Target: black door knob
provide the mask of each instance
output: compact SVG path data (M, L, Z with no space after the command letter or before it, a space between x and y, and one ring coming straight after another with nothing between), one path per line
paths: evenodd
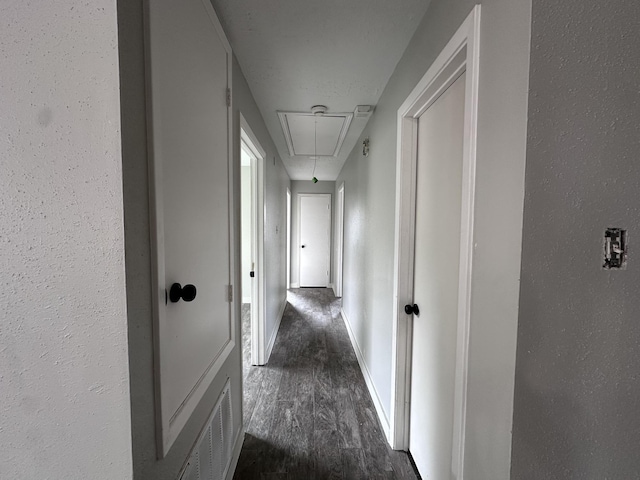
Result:
M305 245L302 245L301 248L305 248Z
M415 315L419 315L419 308L417 304L412 304L414 305L407 304L404 308L406 314L409 315L413 314Z
M172 303L176 303L181 299L186 302L190 302L194 300L196 296L197 292L196 288L193 284L188 284L183 287L178 283L174 283L171 287L169 293L169 299Z

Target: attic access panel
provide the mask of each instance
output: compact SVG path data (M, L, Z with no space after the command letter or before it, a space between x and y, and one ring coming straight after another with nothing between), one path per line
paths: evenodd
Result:
M353 113L334 113L318 116L308 112L278 112L279 117L290 156L316 156L333 157L338 156L353 117Z

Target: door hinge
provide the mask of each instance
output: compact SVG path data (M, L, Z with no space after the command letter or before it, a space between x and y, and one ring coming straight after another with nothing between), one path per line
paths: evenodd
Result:
M228 285L228 302L233 302L233 287L232 285Z
M226 90L226 103L227 107L230 107L231 105L231 90L232 89L228 88Z

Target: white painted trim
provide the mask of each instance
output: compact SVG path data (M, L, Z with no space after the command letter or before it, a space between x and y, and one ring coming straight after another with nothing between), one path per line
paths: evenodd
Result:
M366 384L375 407L377 415L380 421L383 431L388 442L390 442L390 423L384 411L381 400L374 383L357 341L353 332L347 316L343 309L341 307L340 313L346 328L353 347Z
M234 476L235 472L241 452L244 440L244 430L242 426L241 426L234 442L234 446L232 452L231 460L224 480L232 480Z
M291 288L300 288L300 286L298 282L294 283L292 283L290 287Z
M409 445L409 421L410 405L412 328L409 316L404 313L404 304L412 303L415 223L415 187L417 152L417 119L462 72L466 71L463 161L463 190L461 224L458 316L452 468L453 478L459 480L463 478L466 414L468 363L468 345L470 322L471 281L475 184L480 27L480 5L476 5L470 14L402 105L398 111L398 134L396 198L396 220L395 233L393 335L391 420L390 431L392 448L406 450Z
M241 112L240 115L240 128L241 148L243 144L250 152L252 159L251 163L252 187L252 256L255 260L254 270L256 275L252 283L251 310L251 364L256 365L264 365L266 361L266 314L264 255L264 225L265 221L264 182L264 164L266 157L266 153Z
M287 303L286 296L280 308L279 313L277 317L277 323L273 331L266 350L265 362L263 365L267 363L269 359L273 349L284 313Z
M343 181L338 188L336 211L336 230L335 247L336 251L334 272L334 282L335 286L334 291L336 297L342 297L343 293L343 267L344 245L344 233L345 185Z
M292 194L289 185L286 190L287 191L286 220L286 263L285 261L286 269L286 289L291 288L291 244L291 227L292 221L291 217L292 207Z
M225 346L194 387L176 413L171 414L162 400L161 369L161 329L165 321L165 297L166 293L165 276L165 257L162 183L163 173L160 163L155 161L154 136L154 119L152 82L150 8L151 0L145 0L143 7L145 62L145 93L147 101L147 132L149 172L149 189L152 268L152 296L154 356L154 388L156 435L156 454L158 459L163 459L170 449L215 377L235 346L237 338L234 303L229 303L230 337ZM232 100L227 107L227 151L228 173L229 224L229 284L232 289L236 282L235 267L235 238L234 234L235 216L234 210L235 197L233 185L233 149ZM201 0L207 14L226 52L227 80L227 88L232 89L232 61L233 55L230 44L211 4L208 0Z
M297 223L296 242L298 265L298 279L300 280L302 267L301 264L301 219L302 214L301 207L301 201L302 197L328 197L329 201L329 206L330 216L329 227L331 227L332 213L332 194L328 193L297 193L296 200L297 198ZM331 228L329 228L327 242L328 240L328 252L327 250L329 270L327 277L327 282L324 287L329 287L331 266ZM298 285L291 288L300 288L300 281L294 285ZM322 284L315 287L323 287Z

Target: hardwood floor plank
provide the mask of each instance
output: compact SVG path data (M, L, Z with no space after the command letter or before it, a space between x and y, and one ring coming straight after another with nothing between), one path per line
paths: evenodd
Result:
M314 474L311 478L317 480L342 480L343 476L342 460L340 450L338 447L338 432L335 430L317 430L313 432L314 438L314 455L316 460Z
M362 447L359 425L348 389L343 387L338 387L335 391L337 418L337 429L339 433L340 442L340 446L346 449Z
M282 373L280 370L270 369L266 367L260 367L264 369L263 376L262 387L250 420L248 431L257 438L265 439L268 435L275 415L276 403L276 396Z
M292 401L276 401L273 413L273 418L270 430L267 437L269 445L270 454L268 459L264 462L263 473L286 473L292 442L291 436L295 403Z
M343 480L368 480L369 477L362 449L358 448L343 448L341 452L343 475Z

